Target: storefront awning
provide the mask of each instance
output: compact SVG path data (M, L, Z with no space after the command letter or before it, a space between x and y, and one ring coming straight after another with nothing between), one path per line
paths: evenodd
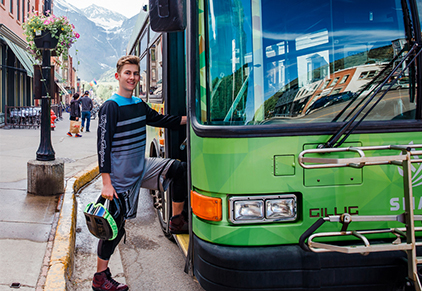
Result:
M57 85L62 92L62 93L66 95L67 94L69 93L67 91L62 84L58 82L56 82Z
M11 49L27 72L28 77L33 77L34 73L33 64L34 64L34 60L30 54L20 47L14 43L6 37L2 37Z
M55 82L59 88L62 92L62 93L66 95L67 93L68 95L68 91L65 88L62 83L63 83L64 80L60 74L56 71L54 71L54 74Z

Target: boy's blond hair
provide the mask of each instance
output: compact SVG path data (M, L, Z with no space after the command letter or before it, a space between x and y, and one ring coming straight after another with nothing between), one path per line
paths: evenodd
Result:
M117 61L116 70L117 68L117 73L120 73L122 69L125 64L134 64L138 66L138 72L140 69L140 64L139 66L140 60L140 58L134 55L127 55L122 57Z

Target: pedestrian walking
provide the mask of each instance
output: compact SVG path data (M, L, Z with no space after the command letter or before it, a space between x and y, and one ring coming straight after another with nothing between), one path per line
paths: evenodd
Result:
M86 132L90 132L90 125L91 115L91 111L93 108L93 104L92 100L89 96L89 91L85 91L84 95L81 97L79 103L81 104L82 110L82 119L81 132L83 132L83 130L85 127L85 120L86 122Z
M111 200L115 198L120 199L123 210L119 213L126 219L135 218L137 209L140 187L144 188L165 191L172 181L177 197L172 197L173 216L170 220L170 230L174 233L187 233L188 225L182 213L185 199L187 194L186 163L174 159L154 158L145 158L146 132L146 125L176 129L186 124L186 116L162 115L149 107L142 99L131 96L140 79L140 57L131 55L120 58L117 63L117 72L115 76L119 83L119 90L101 106L99 114L99 122L97 136L97 147L99 166L103 184L101 192L102 197ZM112 278L108 265L110 258L121 239L125 234L124 221L118 231L117 237L112 240L100 240L97 249L97 273L93 276L92 290L102 291L107 290L116 291L123 291L128 290L128 286L117 282Z
M67 135L71 137L73 136L72 133L74 133L76 138L77 137L83 137L79 133L80 124L80 120L81 114L79 101L78 100L79 96L78 92L73 95L73 100L71 100L70 107L70 129Z

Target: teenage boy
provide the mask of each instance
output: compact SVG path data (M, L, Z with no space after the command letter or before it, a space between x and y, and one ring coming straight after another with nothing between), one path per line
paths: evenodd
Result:
M186 163L174 159L152 158L145 158L146 134L146 125L176 129L186 124L186 116L160 115L139 98L133 97L132 93L140 79L139 57L133 56L124 56L118 60L115 76L119 83L118 91L100 107L99 122L97 134L97 146L100 172L103 184L101 194L104 198L111 200L115 197L120 199L123 206L125 219L135 218L136 214L140 187L163 191L168 187L169 183L173 182L175 195L172 199L173 216L170 220L170 228L172 233L185 233L189 229L182 213L185 198L187 194ZM105 240L100 240L98 244L97 272L94 276L92 286L93 290L100 291L106 290L115 291L123 291L128 290L128 286L117 282L112 278L108 266L109 258L125 233L124 222L116 237L113 241Z

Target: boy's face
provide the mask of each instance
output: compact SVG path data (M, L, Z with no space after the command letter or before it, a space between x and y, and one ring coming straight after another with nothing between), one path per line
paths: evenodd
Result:
M119 82L119 87L123 90L132 92L135 88L140 79L139 69L137 65L133 64L124 64L120 73L115 73L115 77Z

